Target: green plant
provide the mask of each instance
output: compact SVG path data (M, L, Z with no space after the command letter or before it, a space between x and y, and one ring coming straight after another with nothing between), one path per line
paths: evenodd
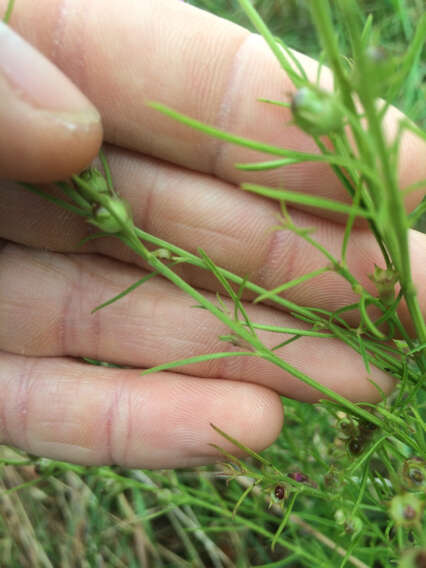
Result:
M129 491L140 508L142 520L180 513L190 515L187 508L197 508L206 536L211 515L215 515L217 532L225 532L229 526L243 527L269 540L276 551L287 550L286 562L290 565L323 566L351 563L356 566L373 565L376 560L389 567L405 548L422 542L421 516L424 499L423 476L425 447L423 418L426 332L411 276L407 234L424 209L424 204L407 216L396 175L400 136L389 146L383 134L382 121L387 106L397 98L423 46L426 18L421 19L406 54L382 60L376 56L371 18L362 25L355 1L337 1L336 5L353 53L350 65L341 58L328 0L311 2L313 20L324 50L323 57L334 73L336 91L330 95L309 82L303 70L285 44L277 42L248 0L239 0L254 26L263 36L298 90L292 102L295 123L312 135L321 153L306 154L247 140L196 121L158 103L151 103L152 108L203 132L226 141L270 154L273 160L259 164L238 164L244 170L276 168L303 161L323 161L332 167L352 199L350 205L314 196L245 183L243 189L281 202L281 218L276 229L292 231L324 255L324 267L269 291L220 267L201 249L197 256L145 232L134 225L129 208L116 193L106 159L102 153L103 175L92 169L58 185L67 198L54 197L29 184L24 187L80 215L101 231L90 239L113 234L151 265L153 272L98 308L106 307L158 273L168 279L229 327L230 333L220 339L241 347L241 351L205 354L157 366L147 372L223 357L260 357L276 365L323 393L325 400L314 408L287 402L289 418L280 443L262 457L221 431L222 435L250 456L246 462L224 452L225 478L235 481L225 495L206 475L188 482L172 473L142 474L102 468L95 471L48 460L35 460L43 479L52 476L86 475L88 486L93 487L99 479L109 479L111 492ZM400 381L396 394L377 405L355 404L318 383L288 363L261 342L256 332L262 325L251 321L240 298L245 289L255 293L257 302L267 300L290 311L295 318L309 324L308 333L319 338L332 335L362 355L367 372L371 364L390 373ZM334 312L297 305L280 295L286 290L330 270L348 282L360 298L356 303ZM356 217L365 218L383 253L383 266L376 267L370 276L377 289L377 296L367 291L347 268L347 248ZM296 203L348 215L340 257L335 257L315 240L315 233L295 225L286 205ZM215 304L175 273L173 266L184 262L211 272L231 299L235 309L228 310L219 296ZM395 312L402 298L406 301L417 336L411 336ZM388 77L386 102L382 108L377 106L377 80ZM356 328L349 325L343 317L348 309L359 309L360 323ZM300 528L313 532L316 540L307 548L296 530ZM146 492L149 503L155 494L157 500L150 510L134 495L139 491ZM291 334L293 342L307 332L270 328L273 332ZM188 555L195 562L201 561L198 552L186 543ZM374 321L367 310L373 304L382 314ZM336 563L328 564L324 547L332 549ZM424 137L417 127L405 120L399 129L409 128ZM34 459L14 459L3 463L34 464ZM318 448L312 448L312 437L325 440ZM269 512L259 505L263 498L271 504ZM291 460L283 454L282 447L292 448ZM321 522L334 540L323 536ZM329 505L334 515L326 515L324 503ZM333 149L320 137L327 134ZM291 104L287 101L269 101L269 104ZM356 145L349 142L348 129ZM314 457L312 463L306 445ZM148 250L147 243L157 248ZM300 439L300 448L293 440Z

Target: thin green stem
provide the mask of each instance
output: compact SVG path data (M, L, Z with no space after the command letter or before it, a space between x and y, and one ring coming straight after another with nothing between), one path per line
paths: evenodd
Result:
M6 24L8 24L10 20L11 15L14 7L15 0L9 0L6 10L6 11L3 18L3 22Z
M426 339L426 328L418 301L416 289L412 280L409 248L408 243L408 224L402 195L397 181L396 168L391 162L383 131L383 127L378 114L370 79L370 67L367 61L357 28L357 23L354 11L350 5L340 2L346 16L360 75L366 77L358 93L366 115L371 136L378 156L385 192L382 207L386 208L387 223L385 233L385 241L388 249L392 254L392 259L399 274L401 285L418 339L422 344Z

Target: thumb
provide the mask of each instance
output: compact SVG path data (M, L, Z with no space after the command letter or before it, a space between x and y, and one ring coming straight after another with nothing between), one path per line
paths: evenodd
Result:
M99 115L96 109L68 78L48 60L4 23L0 22L0 177L20 181L45 182L63 179L83 169L96 155L102 139L102 128Z

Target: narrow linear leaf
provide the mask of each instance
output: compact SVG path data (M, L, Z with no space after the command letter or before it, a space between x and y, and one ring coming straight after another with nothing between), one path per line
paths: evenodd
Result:
M129 287L120 293L109 300L99 305L92 310L91 315L103 308L119 300L128 294L133 291L138 287L146 282L158 274L155 270L154 272L150 273L137 281Z
M211 427L224 438L240 449L266 466L271 467L275 470L276 469L273 464L246 446L238 441L234 438L220 429L220 428L212 423L209 423Z
M102 232L98 232L100 233L95 233L91 234L84 238L80 240L77 246L78 247L80 247L89 242L93 240L96 240L100 238L111 237L111 234L106 233Z
M244 183L241 187L245 190L270 198L308 206L325 209L327 210L350 215L357 215L366 218L370 218L371 214L364 210L358 207L345 204L330 199L312 195L300 193L252 184Z
M297 68L299 73L294 70L287 58L288 54L280 45L254 7L250 0L240 0L238 1L258 33L262 35L265 41L278 61L282 68L296 86L301 86L307 82L305 70L300 75L300 63L298 62Z
M284 291L290 288L298 285L303 282L307 281L330 270L329 267L325 267L313 271L304 275L300 277L287 282L281 285L270 291L264 293L257 297L254 301L254 303L258 303L264 300L269 298L274 295L279 294Z
M368 15L362 31L361 37L361 41L367 46L369 45L371 34L373 21L373 17L371 13Z
M23 182L20 182L19 185L31 192L42 197L47 200L52 202L61 207L83 217L87 217L88 215L86 212L71 204L59 198L53 196L44 191L41 190L31 184Z
M290 501L288 505L284 516L276 532L272 541L271 546L272 551L274 551L278 540L284 529L289 519L290 515L295 503L298 494L296 491L292 496Z
M304 67L301 63L298 58L282 39L278 37L274 38L278 44L285 52L287 56L293 63L298 72L299 72L300 76L304 81L307 85L309 83L309 79ZM304 85L303 81L299 81L300 85Z
M261 324L252 323L253 328L261 330L279 333L304 336L318 337L322 338L333 337L335 336L333 334L320 331L304 330L296 328L291 328L283 327Z
M282 158L284 159L263 162L251 163L253 164L245 163L238 163L234 164L236 168L241 170L248 171L263 171L275 169L300 162L300 160L291 158Z
M141 239L161 248L167 248L173 253L184 258L186 262L198 267L205 269L206 267L202 259L187 251L170 243L141 230L135 226L135 233ZM311 325L316 322L322 324L326 322L314 313L314 309L304 307L279 296L273 297L273 301L282 306L294 315L299 314L304 314L307 318L309 315L311 319L307 320ZM243 281L242 278L227 270L222 268L218 268L223 275L232 282L240 286ZM263 293L265 289L246 279L245 287L249 290L257 294ZM327 311L327 318L330 315ZM119 234L116 238L121 238Z
M218 268L212 260L202 248L198 248L198 252L200 256L203 260L206 266L213 274L216 278L222 285L225 290L228 294L233 300L237 297L232 287L224 276L218 269Z
M295 335L289 339L282 342L272 347L271 350L273 352L284 347L301 338L301 335Z
M365 345L362 338L360 334L358 336L359 350L361 354L364 364L366 370L369 375L370 373L370 366L365 347Z
M399 90L403 84L409 73L414 67L414 63L419 56L423 48L426 31L426 14L423 14L419 21L418 21L415 33L411 43L406 51L398 70L397 74L390 92L387 96L387 101L381 111L381 116L384 117L390 105L393 101ZM423 132L421 137L425 137L426 133ZM419 128L418 132L422 132Z
M389 436L387 433L383 435L371 445L369 449L357 460L354 463L348 470L351 475L368 460L383 443Z
M405 196L413 191L416 191L420 189L424 189L426 186L426 178L423 178L409 185L402 189L402 192Z
M426 200L425 198L408 216L409 227L414 227L418 222L422 216L426 213Z
M92 211L92 207L69 183L65 182L57 182L56 185L64 192L66 196L72 200L90 215Z
M373 335L382 340L386 339L385 335L379 330L371 320L367 312L366 307L366 298L363 293L359 304L362 320Z
M266 98L257 98L258 102L261 102L285 108L287 108L291 107L291 103L288 102L278 101Z
M264 153L296 159L300 162L319 162L333 164L348 168L353 168L357 169L372 180L379 181L376 172L362 161L331 153L321 154L307 153L278 147L232 134L201 122L188 116L178 112L163 104L156 102L148 101L146 105L182 123L206 134L231 143Z
M235 505L232 514L232 518L234 518L238 511L242 503L249 493L252 491L256 484L256 482L254 482L254 483L248 486L238 500Z
M250 330L253 335L256 335L249 318L247 313L241 301L239 296L235 293L232 287L227 280L224 275L206 253L203 249L199 248L198 251L200 255L208 267L214 275L223 286L234 303L235 309L234 316L237 323L237 317L239 310L244 319L247 326ZM245 287L246 279L243 282Z
M150 374L161 371L172 369L180 366L218 359L240 356L257 356L257 354L252 352L247 352L222 352L199 355L199 356L190 357L162 364L152 367L141 372L142 376Z
M407 355L411 355L415 353L419 352L425 349L426 349L426 343L422 343L424 344L419 345L416 347L410 350L407 354Z
M113 184L112 177L108 161L104 152L102 148L99 151L99 157L101 161L103 167L108 188L114 196L115 194L116 196L116 192Z

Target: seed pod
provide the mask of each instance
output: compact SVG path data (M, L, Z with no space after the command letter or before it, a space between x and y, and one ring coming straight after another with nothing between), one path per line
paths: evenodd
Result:
M402 556L399 561L398 568L426 568L426 548L414 548L406 551Z
M418 457L413 457L404 461L402 472L402 476L404 481L404 485L409 489L415 490L426 489L426 466L425 461Z
M325 487L330 488L336 488L341 486L341 482L340 478L341 476L340 471L339 473L333 465L332 465L329 471L325 474L324 479L324 483Z
M343 126L343 118L342 113L338 104L338 100L336 96L327 92L311 86L301 87L294 95L291 104L291 108L294 121L302 130L309 134L319 136L329 134L337 131Z
M361 419L359 423L359 429L361 434L365 437L367 437L371 435L378 427L376 424L367 420Z
M341 509L339 509L335 511L335 518L336 522L338 525L342 525L344 524L346 520L346 516L345 512Z
M109 201L109 206L115 215L112 214L110 210L103 206L96 209L92 218L89 222L105 232L111 234L120 232L123 228L123 224L127 224L131 221L130 208L126 202L117 198L111 198Z
M397 525L401 526L410 527L419 524L422 518L423 504L421 500L417 495L410 493L400 495L396 495L391 502L389 511L390 515Z
M361 519L357 516L348 516L344 523L344 529L345 533L351 535L355 535L359 533L362 529L363 527L363 523Z
M360 438L352 438L352 439L348 441L347 447L351 455L356 456L360 455L363 452L364 448L364 440Z
M379 296L380 300L386 305L391 305L395 298L395 285L399 277L397 272L390 269L383 269L375 265L375 268L373 274L369 275L369 279L375 283Z
M340 429L344 435L349 437L352 436L352 437L356 435L357 429L355 423L350 419L347 418L343 418L339 421L338 425Z
M279 500L283 500L284 499L286 495L286 491L284 486L280 485L277 485L274 489L274 494L275 498Z

